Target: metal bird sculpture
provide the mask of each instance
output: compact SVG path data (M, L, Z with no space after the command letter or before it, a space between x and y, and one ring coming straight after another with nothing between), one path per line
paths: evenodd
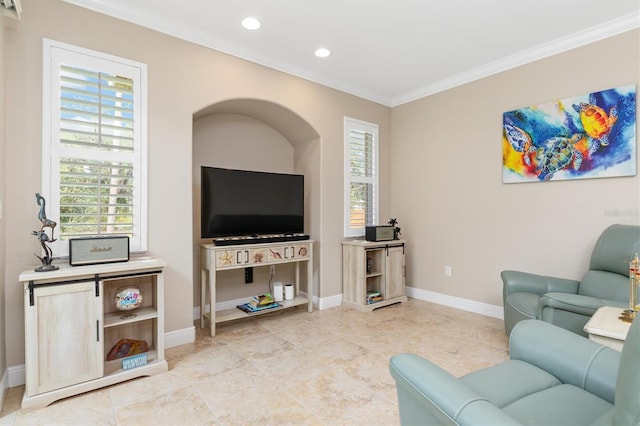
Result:
M45 210L46 204L46 200L39 193L35 193L37 203L40 207L38 214L38 218L41 223L41 227L39 231L32 231L32 235L35 235L39 241L44 252L43 256L34 255L41 261L42 265L34 269L37 272L41 272L57 270L59 266L52 265L53 257L53 253L51 248L46 244L56 241L54 237L54 230L57 224L56 222L47 218ZM46 232L46 228L51 229L51 238Z

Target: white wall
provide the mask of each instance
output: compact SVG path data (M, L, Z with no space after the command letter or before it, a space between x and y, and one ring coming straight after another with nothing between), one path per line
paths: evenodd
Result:
M403 229L403 236L409 240L407 254L409 285L424 290L498 306L502 306L502 285L499 274L502 269L516 269L569 278L579 279L586 269L594 242L605 227L613 223L640 224L640 177L628 177L518 184L502 184L502 112L601 90L640 82L640 30L630 32L508 71L394 108L392 118L391 205ZM446 278L444 271L447 265L452 267L453 275Z
M308 229L315 240L317 294L327 298L341 294L341 251L343 207L343 116L349 116L379 124L381 145L381 217L398 217L407 244L408 284L417 288L495 305L501 304L500 269L508 268L524 269L576 278L586 265L591 245L604 226L612 222L639 223L638 213L620 217L608 217L606 211L637 211L639 200L639 177L504 186L501 182L501 113L507 110L639 81L638 31L634 31L391 109L208 49L57 1L31 0L25 3L22 21L4 24L4 71L6 110L4 176L11 176L5 181L3 246L11 245L4 253L4 284L6 333L6 364L12 366L24 363L22 291L16 279L21 270L33 267L38 245L30 233L37 222L33 194L40 189L42 74L42 37L46 37L147 63L149 79L149 252L167 259L165 328L168 333L192 327L194 298L193 175L193 116L202 109L230 99L258 99L271 102L299 115L319 136L311 143L293 148L295 171L309 176L311 209L318 211ZM444 265L453 266L453 277L444 278Z
M5 183L5 168L0 169L0 237L0 268L0 411L2 408L6 385L5 373L7 365L6 360L6 340L5 328L7 323L5 313L5 253L6 239L4 238L5 232L5 224L4 213L6 186ZM5 88L6 82L4 68L4 31L0 31L0 165L5 165ZM0 16L0 26L4 26L4 23L7 18Z
M315 263L316 291L325 297L341 294L342 184L342 124L344 115L379 123L383 154L388 153L390 140L390 109L386 107L209 49L58 1L32 0L23 3L23 19L10 31L5 33L5 80L11 82L6 91L7 113L5 173L12 178L7 183L5 200L6 232L0 238L11 243L11 250L6 252L6 319L12 326L6 328L7 365L18 365L24 362L22 291L16 278L22 270L33 267L38 245L30 233L37 220L33 194L39 191L41 179L42 41L43 37L139 61L148 64L149 208L149 253L167 259L165 329L169 334L193 327L194 284L193 227L193 115L209 106L233 99L259 99L292 111L319 136L311 144L293 148L297 172L310 173L310 206L318 211L310 225L311 235L318 242L314 248L317 259ZM382 167L382 180L387 186L389 168L386 162ZM388 211L388 190L381 200L384 212Z
M208 166L234 169L283 173L294 173L294 147L283 135L267 124L247 116L236 114L214 114L195 120L193 128L193 159L194 259L199 260L200 243L211 243L210 239L200 240L200 209L201 205L200 194L201 189L200 166ZM244 285L244 270L241 269L219 273L217 279L217 301L232 300L269 292L269 268L254 268L254 283ZM194 284L194 307L200 307L200 265L197 260L194 264L193 280ZM274 281L293 282L293 268L283 264L276 269Z

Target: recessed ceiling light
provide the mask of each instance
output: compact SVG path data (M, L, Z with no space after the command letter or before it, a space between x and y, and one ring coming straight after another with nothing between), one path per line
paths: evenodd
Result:
M315 55L318 57L323 58L330 56L331 53L329 49L325 48L319 48L315 51Z
M256 18L250 17L248 17L242 20L242 26L247 29L250 30L256 30L260 28L261 27L261 23Z

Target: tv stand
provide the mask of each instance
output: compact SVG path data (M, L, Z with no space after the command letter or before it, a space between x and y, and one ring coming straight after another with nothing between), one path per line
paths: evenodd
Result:
M211 337L215 336L215 324L256 315L264 314L297 306L307 306L308 312L312 312L313 264L313 241L309 240L307 235L307 239L284 242L253 244L241 244L221 246L212 244L201 244L201 291L200 316L201 328L205 327L206 318L209 320ZM251 267L268 266L295 262L295 296L293 300L284 300L279 307L248 314L237 308L233 308L216 312L216 275L221 271ZM301 295L300 290L300 265L303 261L307 263L307 295ZM210 313L205 313L207 287L210 295Z
M309 240L309 235L298 233L286 233L284 234L259 234L239 236L234 236L214 238L212 242L216 246L242 245L279 242L285 242Z

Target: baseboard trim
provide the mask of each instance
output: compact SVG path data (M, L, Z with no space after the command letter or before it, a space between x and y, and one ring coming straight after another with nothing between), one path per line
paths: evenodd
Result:
M338 295L327 297L321 299L317 299L318 303L319 310L322 310L340 306L342 305L343 295L344 294L338 294Z
M500 319L504 318L503 310L502 306L493 305L448 295L411 287L406 287L406 295L413 298L480 314ZM343 294L322 298L314 296L312 302L315 307L320 310L341 306L342 304ZM238 305L247 302L245 298L222 302L216 304L216 311L234 308ZM193 320L199 320L200 316L200 307L193 307ZM210 305L205 305L205 313L210 313Z
M409 297L488 316L500 319L504 318L503 307L448 295L411 287L406 287L406 295ZM6 391L10 387L25 385L25 365L9 366L0 379L0 411ZM195 327L191 326L183 329L165 333L165 349L195 342ZM313 297L313 304L320 310L341 306L343 295L339 295L323 298ZM216 304L216 310L229 309L247 301L247 299L243 298ZM200 307L193 307L193 320L200 320ZM204 312L210 312L210 308L207 304Z
M8 382L8 387L10 388L23 385L26 383L25 366L24 364L16 366L11 366L7 368Z
M448 295L411 287L406 287L406 292L407 296L417 299L455 308L488 316L500 319L504 319L504 312L502 306L493 305L453 296Z
M190 343L195 342L196 335L196 331L195 326L191 326L183 329L165 333L164 338L165 348L170 348Z
M0 397L4 398L4 393L7 388L24 385L26 383L25 368L25 364L8 367L0 382ZM194 342L196 333L195 327L191 326L183 329L165 333L165 348L170 348ZM0 410L1 408L1 404L4 399L0 399Z

